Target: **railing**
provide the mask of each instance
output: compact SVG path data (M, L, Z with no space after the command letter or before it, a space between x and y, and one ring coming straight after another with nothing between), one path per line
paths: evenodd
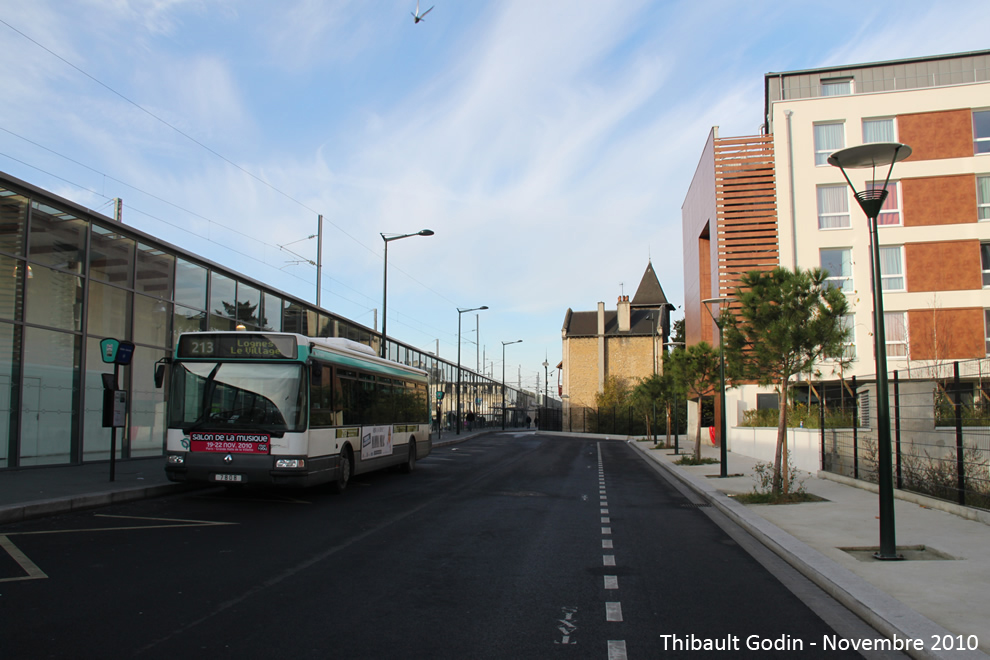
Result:
M987 364L986 359L945 364L932 369L928 378L904 378L902 372L894 371L889 380L891 438L895 487L955 502L961 505L990 509L990 382L984 383ZM857 423L850 428L821 424L821 465L823 470L859 479L877 482L876 382L853 379L847 383L849 409ZM834 411L835 406L826 400L822 412Z

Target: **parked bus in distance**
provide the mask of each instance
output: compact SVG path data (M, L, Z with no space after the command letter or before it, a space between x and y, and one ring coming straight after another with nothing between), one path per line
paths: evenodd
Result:
M161 387L168 369L166 472L171 481L308 487L328 483L338 492L345 489L352 476L392 466L411 473L417 461L432 452L427 372L381 358L370 347L345 339L307 337L291 333L226 331L182 333L171 358L156 368L156 386Z

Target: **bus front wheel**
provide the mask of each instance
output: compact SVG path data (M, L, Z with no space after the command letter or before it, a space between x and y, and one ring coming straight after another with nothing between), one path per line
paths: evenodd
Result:
M350 480L353 468L351 451L349 446L345 446L341 453L341 463L337 479L330 484L334 493L342 493L346 488Z

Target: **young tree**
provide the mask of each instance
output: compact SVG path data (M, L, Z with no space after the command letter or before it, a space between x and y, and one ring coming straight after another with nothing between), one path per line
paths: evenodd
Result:
M630 399L637 412L646 418L647 434L651 438L654 434L653 426L657 409L664 410L664 406L669 397L669 387L662 374L652 374L651 376L641 379L630 395Z
M614 375L610 375L605 378L602 391L595 394L595 403L598 408L616 408L626 405L630 394L630 390L624 379Z
M703 341L685 348L673 351L670 355L669 362L671 374L678 387L689 398L697 398L699 405L699 412L697 419L694 457L696 461L700 461L701 431L701 416L700 411L702 398L720 386L720 361L718 352L707 342Z
M735 296L740 302L735 314L724 311L724 338L728 368L735 381L751 381L776 388L779 404L778 431L774 462L773 494L785 493L787 457L786 430L788 406L787 390L789 379L794 375L810 369L815 361L829 357L842 355L849 331L843 323L848 307L846 296L841 290L826 285L827 272L817 268L806 271L777 268L771 271L752 271L743 275Z

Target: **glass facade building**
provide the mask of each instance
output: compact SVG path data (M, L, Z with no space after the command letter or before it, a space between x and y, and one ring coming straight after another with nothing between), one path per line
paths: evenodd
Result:
M247 329L293 332L309 336L344 337L378 349L381 338L375 331L298 299L0 172L0 470L46 465L68 465L110 459L111 429L103 427L103 375L115 369L101 360L100 340L110 337L135 343L131 365L119 367L119 387L127 391L127 421L117 434L117 459L163 455L165 426L165 390L154 388L154 363L170 354L179 334L186 331ZM428 371L433 392L444 392L442 399L433 401L434 428L455 429L457 365L390 339L387 346L388 358ZM502 384L463 368L462 373L462 413L475 412L476 424L501 425ZM508 424L520 425L533 404L533 394L507 387Z

